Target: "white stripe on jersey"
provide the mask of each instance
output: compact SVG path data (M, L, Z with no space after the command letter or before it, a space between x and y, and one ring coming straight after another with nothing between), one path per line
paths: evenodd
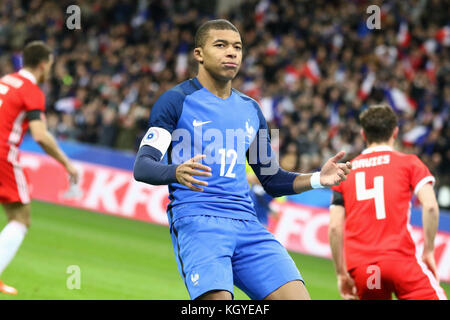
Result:
M435 178L432 176L427 176L422 179L422 180L417 183L415 188L414 190L414 194L417 195L418 191L426 184L430 182L431 182L434 187L435 182Z
M10 150L8 154L8 161L13 165L13 169L17 187L19 196L23 204L26 204L30 202L28 187L27 182L23 170L19 164L18 157L19 152L18 148L14 146L10 146Z
M436 293L436 294L440 300L447 300L447 298L442 288L435 277L425 264L421 259L419 252L416 251L416 260L418 264L424 273L427 277L430 283L430 284Z
M8 139L8 143L13 145L17 145L20 141L23 132L22 125L26 115L25 111L23 111L18 114L13 124L12 130Z
M30 202L30 199L26 179L22 168L19 166L14 165L14 173L18 190L19 196L23 204L26 204Z

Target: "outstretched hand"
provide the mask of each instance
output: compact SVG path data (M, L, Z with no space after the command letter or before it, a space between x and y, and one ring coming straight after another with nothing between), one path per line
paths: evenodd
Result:
M202 192L204 189L195 185L207 186L208 182L196 179L192 176L201 176L208 177L212 176L211 172L211 168L197 162L206 157L205 155L197 155L182 164L179 165L176 170L176 175L177 181L181 184L186 186L192 190Z
M346 180L347 176L350 172L352 166L350 162L342 163L337 162L344 157L345 153L343 150L333 157L328 160L322 168L320 174L320 181L321 185L325 187L329 187L337 185L342 181Z

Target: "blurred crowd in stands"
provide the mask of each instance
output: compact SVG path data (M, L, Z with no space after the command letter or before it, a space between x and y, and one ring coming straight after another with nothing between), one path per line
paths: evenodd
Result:
M131 0L80 0L75 2L81 8L81 30L71 30L66 27L66 9L73 1L3 0L0 4L0 74L11 73L20 67L20 51L29 40L43 40L54 49L56 60L52 80L43 86L47 96L47 118L49 128L58 139L73 140L135 152L145 131L153 103L162 93L178 83L196 75L196 66L192 57L193 41L196 28L205 21L216 18L227 18L240 30L244 45L244 57L240 73L233 83L234 87L257 100L271 128L279 129L278 139L273 137L275 148L279 148L281 165L286 169L310 172L320 167L325 160L340 150L346 150L348 160L360 153L366 147L359 133L358 114L370 104L389 102L398 113L400 131L397 148L401 151L417 154L428 166L437 179L436 189L441 207L450 208L450 28L448 16L448 3L444 0L376 1L349 0L343 1L243 0L226 12L216 13L219 1ZM366 21L371 14L366 12L367 6L376 4L380 10L380 29L370 29Z

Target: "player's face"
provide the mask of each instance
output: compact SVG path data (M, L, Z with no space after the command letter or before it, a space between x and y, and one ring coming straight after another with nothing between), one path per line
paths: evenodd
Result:
M200 57L203 67L215 78L225 81L231 80L238 74L242 59L242 44L240 34L232 30L209 30L209 33L203 48L198 48L201 50Z

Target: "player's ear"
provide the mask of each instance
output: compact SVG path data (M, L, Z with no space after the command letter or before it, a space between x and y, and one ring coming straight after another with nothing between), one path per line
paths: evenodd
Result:
M37 68L35 68L41 71L45 70L45 61L41 61L37 64Z
M363 129L360 129L360 133L364 141L368 141L367 140L365 133Z
M40 62L38 66L39 70L43 73L45 73L47 69L50 62L46 60L44 60Z
M197 62L201 64L203 64L203 52L201 47L198 47L194 49L194 57Z
M397 138L399 130L398 126L396 127L395 128L393 132L393 135L392 135L395 141L396 137Z

